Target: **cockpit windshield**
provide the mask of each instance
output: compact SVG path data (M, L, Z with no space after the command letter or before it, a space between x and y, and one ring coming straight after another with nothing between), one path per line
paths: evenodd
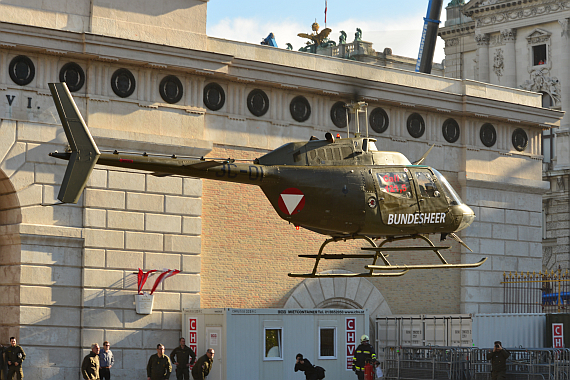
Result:
M450 205L460 205L464 203L456 192L443 175L436 170L432 168L433 172L439 181L442 189Z
M368 151L378 151L378 150L373 140L369 140L368 145Z

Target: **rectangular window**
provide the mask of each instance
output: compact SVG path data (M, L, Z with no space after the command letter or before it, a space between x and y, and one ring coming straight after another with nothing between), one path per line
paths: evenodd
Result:
M542 44L544 45L537 45L532 47L533 55L533 65L535 66L542 65L546 64L547 58L547 48L546 44Z
M555 147L554 142L555 136L555 132L553 128L543 131L542 136L542 143L543 163L551 163L555 155Z
M265 352L264 360L283 360L282 347L283 349L282 340L282 328L265 328L265 341L264 354Z
M336 327L319 327L319 359L336 359L337 355L336 350Z
M409 179L407 171L397 171L393 172L380 172L376 173L376 177L381 190L394 196L408 198L412 198Z

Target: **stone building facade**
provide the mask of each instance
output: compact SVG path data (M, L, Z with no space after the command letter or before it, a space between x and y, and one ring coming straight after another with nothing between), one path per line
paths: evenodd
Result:
M547 0L517 1L499 0L472 0L466 3L462 1L452 1L447 8L447 21L444 28L440 29L440 36L445 40L446 66L445 75L454 78L464 78L542 93L542 106L565 111L570 110L570 70L567 65L570 60L570 39L568 23L570 19L570 2ZM544 181L551 183L543 198L543 250L544 258L542 268L536 266L535 271L543 270L566 269L570 268L570 220L568 194L568 170L570 166L570 118L567 114L562 120L560 127L543 131L544 163Z
M110 2L84 0L63 9L57 1L25 6L16 1L0 3L0 250L0 342L16 335L28 355L23 367L27 377L38 379L77 379L79 363L92 342L111 341L116 360L113 375L126 379L143 378L146 361L159 341L172 350L181 334L181 309L201 307L368 307L371 317L388 314L482 312L501 312L498 277L505 269L530 270L541 262L541 196L546 187L541 178L540 130L559 123L561 112L543 108L538 94L474 81L425 75L363 63L206 37L206 0L183 0L158 3L147 0ZM336 279L302 280L286 277L287 272L307 271L311 264L296 257L300 253L314 253L325 237L294 228L278 218L259 189L242 185L172 176L163 178L118 168L97 167L77 205L57 205L57 196L66 164L49 157L48 152L65 149L67 143L46 84L63 78L73 90L75 100L101 149L182 155L254 159L287 142L300 141L332 131L342 134L347 130L334 124L330 113L336 103L351 101L357 86L360 98L383 117L368 130L381 150L397 150L416 161L433 144L437 145L425 163L442 171L477 216L477 221L460 235L475 252L471 253L456 244L446 256L451 263L475 262L488 255L489 260L477 270L416 271L397 279ZM166 280L157 291L152 315L135 314L136 269L181 269L181 273ZM304 96L311 110L307 120L297 121L290 111L293 100ZM361 271L364 263L350 260L323 264L322 270ZM248 96L261 90L267 97L268 108L264 114L249 104ZM436 263L435 257L414 253L393 259L397 262ZM332 247L335 252L358 251L358 245Z

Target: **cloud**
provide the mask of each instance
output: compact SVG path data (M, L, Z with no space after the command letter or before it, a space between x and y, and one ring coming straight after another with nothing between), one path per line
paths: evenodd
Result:
M391 48L394 55L412 58L417 58L421 36L421 30L423 26L423 15L419 14L399 18L384 22L359 19L348 19L338 23L330 23L326 25L333 30L329 38L337 42L342 29L346 32L348 42L352 41L357 27L363 31L363 40L372 42L374 50L381 52L387 47ZM254 18L225 18L208 28L207 32L209 36L231 40L259 44L270 32L274 33L279 48L285 48L287 43L291 43L295 51L304 46L307 40L297 36L298 33L311 33L310 25L302 25L293 19L287 19L276 23ZM434 59L435 63L444 60L443 41L438 39Z

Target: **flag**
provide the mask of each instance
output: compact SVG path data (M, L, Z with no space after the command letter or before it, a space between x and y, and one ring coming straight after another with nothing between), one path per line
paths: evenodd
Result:
M325 0L325 12L324 10L325 15L325 19L324 21L326 26L327 18L327 0Z
M138 287L138 294L142 294L142 289L147 280L151 273L156 272L156 270L151 270L146 273L143 273L142 269L139 268L138 275L138 279L137 283Z
M174 275L181 272L179 271L181 270L174 270L164 269L163 271L156 280L154 284L150 293L152 295L156 289L165 279Z

